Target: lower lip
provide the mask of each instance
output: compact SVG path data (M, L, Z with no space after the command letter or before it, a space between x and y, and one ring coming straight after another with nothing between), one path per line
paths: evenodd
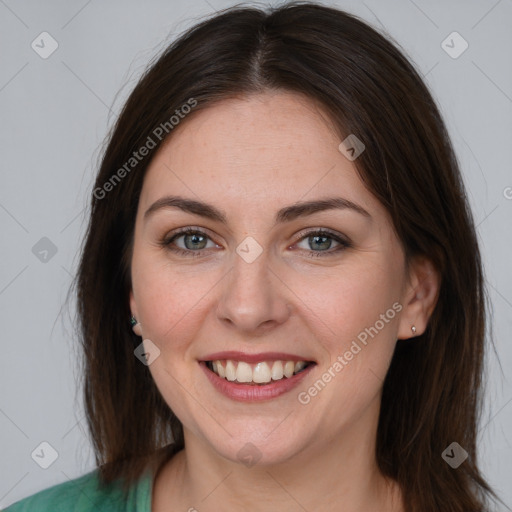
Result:
M263 401L275 398L295 388L305 377L316 364L312 364L299 373L289 378L284 377L283 379L265 384L252 385L233 382L220 377L206 366L206 362L202 361L199 363L209 380L217 390L229 398L243 402L248 402Z

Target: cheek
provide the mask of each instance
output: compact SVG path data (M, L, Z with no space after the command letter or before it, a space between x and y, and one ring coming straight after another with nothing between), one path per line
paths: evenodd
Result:
M175 353L188 344L200 327L205 317L204 309L210 293L214 293L216 284L221 276L212 269L200 272L192 264L188 267L180 267L170 264L160 255L146 254L134 261L134 281L133 286L139 313L142 320L144 336L155 342L163 352L172 349Z
M400 282L399 275L391 262L386 264L376 258L374 262L361 258L359 262L355 260L345 267L335 269L327 275L302 276L296 282L296 295L302 298L302 314L310 318L316 325L312 329L313 333L324 333L321 338L329 341L331 346L329 352L344 350L351 340L359 338L363 341L369 330L375 335L375 327L382 338L391 337L398 318L398 310L402 307L395 304L400 298Z
M363 408L378 394L390 363L395 346L398 320L402 305L398 302L400 281L393 265L370 264L366 261L361 266L353 264L323 281L303 279L301 286L308 287L309 295L301 295L307 298L303 313L311 319L310 330L325 350L325 358L317 376L317 384L314 390L301 390L311 395L311 400L320 403L331 403L336 413L331 419L337 423L348 415L356 413L355 409Z

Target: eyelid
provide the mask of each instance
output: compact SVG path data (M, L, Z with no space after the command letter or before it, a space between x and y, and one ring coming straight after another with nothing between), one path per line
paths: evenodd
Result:
M169 233L164 236L164 240L169 240L174 237L180 235L192 233L197 233L206 235L213 240L213 236L211 235L211 231L207 228L191 225L187 226L173 230Z
M182 236L190 234L197 234L205 237L217 245L219 245L214 239L207 228L200 227L194 226L187 226L183 228L179 228L164 236L160 243L163 247L170 245L173 241ZM199 251L189 251L192 252L201 252ZM181 248L177 248L178 250ZM187 250L181 249L185 251Z
M311 236L317 234L327 235L335 239L339 239L339 240L347 245L351 243L349 239L344 235L335 231L328 229L330 228L316 227L311 228L307 228L301 231L297 235L297 242L308 236Z

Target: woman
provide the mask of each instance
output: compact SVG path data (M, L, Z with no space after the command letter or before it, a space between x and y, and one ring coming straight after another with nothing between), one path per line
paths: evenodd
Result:
M253 511L280 510L426 512L484 511L492 491L480 474L475 455L485 328L485 294L479 248L456 158L435 102L414 68L391 42L351 14L315 4L291 3L275 9L231 8L188 30L148 69L130 96L111 134L93 192L89 225L76 284L84 359L84 398L98 469L76 480L47 489L6 509L10 512L26 510Z

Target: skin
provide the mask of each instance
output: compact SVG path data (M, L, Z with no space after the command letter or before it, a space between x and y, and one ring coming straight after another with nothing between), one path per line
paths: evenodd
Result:
M404 254L387 211L364 186L351 162L337 149L341 141L326 116L312 101L294 93L280 91L227 100L191 115L176 128L147 169L137 213L132 264L131 310L140 323L138 333L156 345L161 353L148 367L161 394L184 425L185 448L159 470L153 489L153 512L174 510L329 511L359 512L368 510L403 511L400 490L380 474L375 463L375 442L383 383L397 339L412 338L412 324L421 335L434 307L440 279L428 260L415 260L406 276ZM250 352L282 351L303 356L318 363L296 389L266 402L240 403L221 395L209 382L197 361L208 354L223 350ZM349 348L360 332L371 326L397 302L403 307L306 406L298 401L297 394L311 387ZM371 220L350 209L327 210L274 226L274 216L280 208L299 202L334 196L346 198L370 212ZM211 203L226 214L227 225L173 208L160 209L144 221L144 213L157 199L171 194ZM191 226L206 232L207 239L180 236L172 245L201 255L181 256L158 243L178 229ZM235 250L247 236L255 239L264 251L249 264ZM332 238L315 242L311 237L321 227L350 240L352 247L335 252L341 244ZM256 446L261 457L255 465L245 466L236 455L247 442Z

